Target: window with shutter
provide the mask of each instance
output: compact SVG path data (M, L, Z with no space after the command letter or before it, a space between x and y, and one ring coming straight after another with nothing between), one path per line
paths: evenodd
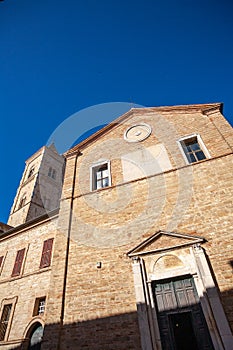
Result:
M40 265L40 268L49 267L51 263L52 250L53 242L53 238L51 238L45 241L44 241L42 253Z
M12 304L8 304L4 305L1 317L0 326L0 341L2 341L4 340L7 329L7 328L9 321L11 312Z
M0 269L1 269L3 261L4 256L0 256Z
M17 253L14 266L12 273L12 277L20 275L21 270L24 257L25 252L25 248L22 249L17 252Z
M3 264L3 262L4 256L0 256L0 273L1 275Z

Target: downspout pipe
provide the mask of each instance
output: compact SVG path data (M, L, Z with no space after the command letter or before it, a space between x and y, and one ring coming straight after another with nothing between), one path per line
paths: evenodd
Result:
M61 350L61 335L64 322L65 308L66 289L67 281L68 266L69 254L70 244L71 234L71 230L73 214L73 206L75 187L76 177L77 169L76 171L77 166L77 162L78 158L81 153L79 150L75 155L74 169L73 174L72 189L70 201L70 207L68 225L67 235L66 248L65 265L63 281L62 301L60 318L59 333L58 337L57 350Z

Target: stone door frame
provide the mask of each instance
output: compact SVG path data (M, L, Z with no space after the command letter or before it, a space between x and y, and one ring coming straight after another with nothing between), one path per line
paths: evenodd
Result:
M215 350L229 350L233 349L233 337L220 300L219 295L210 270L204 250L198 242L187 247L179 247L169 250L156 252L152 250L140 251L137 246L135 250L131 250L127 255L132 258L135 291L141 340L142 350L162 350L156 311L151 285L152 281L181 276L189 273L193 278L210 334L213 344ZM168 256L173 256L183 262L183 266L180 266L159 271L156 267L158 261Z

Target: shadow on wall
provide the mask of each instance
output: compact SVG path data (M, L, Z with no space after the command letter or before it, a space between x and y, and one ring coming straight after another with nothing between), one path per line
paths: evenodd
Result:
M29 339L20 346L12 349L19 350L112 350L142 350L141 343L138 320L145 317L145 313L138 316L137 312L133 312L113 316L74 323L66 324L61 328L59 324L49 324L45 326L42 343L29 346ZM184 343L186 341L189 349L202 350L203 348L200 342L206 341L206 333L200 334L198 329L198 334L202 338L198 339L194 323L196 317L200 318L198 307L200 307L199 302L188 306L175 309L169 308L161 313L158 319L164 328L169 333L170 341L169 350L175 349L174 344ZM233 303L233 289L220 293L222 301L229 320L233 321L232 307ZM213 350L214 348L210 339L207 349ZM144 304L139 304L139 310L145 310L146 308ZM190 347L190 338L192 340L193 348ZM180 330L176 328L178 323ZM157 308L157 316L159 313ZM167 330L165 326L169 326ZM184 332L186 336L184 340ZM196 315L194 318L193 313Z
M141 350L141 345L138 324L138 317L136 312L130 313L122 314L104 318L99 318L91 320L63 325L60 337L60 346L57 347L60 325L58 324L51 324L45 325L43 340L41 344L35 344L31 346L28 345L29 340L24 342L21 346L11 349L18 350L62 350L66 349L75 350L108 350L112 349L121 350Z

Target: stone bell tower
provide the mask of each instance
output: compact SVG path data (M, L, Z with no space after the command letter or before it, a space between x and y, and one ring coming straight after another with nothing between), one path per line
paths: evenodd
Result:
M59 203L61 194L63 180L64 166L64 157L58 153L54 145L52 143L49 147L44 146L40 149L28 159L20 182L8 220L8 224L15 227L59 207Z

